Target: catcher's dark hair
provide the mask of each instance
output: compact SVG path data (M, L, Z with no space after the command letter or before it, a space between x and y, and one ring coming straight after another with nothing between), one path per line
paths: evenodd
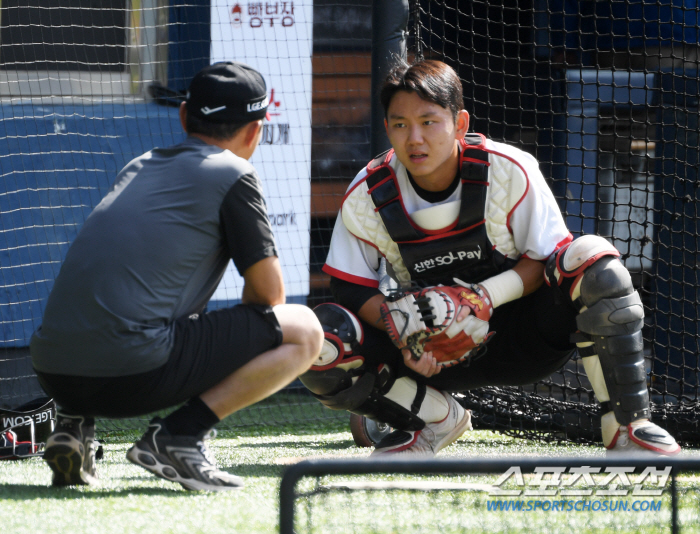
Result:
M240 130L246 126L250 122L240 123L216 123L204 120L192 113L187 113L186 120L186 128L188 134L196 133L210 137L217 140L228 140L235 136Z
M386 119L389 106L394 95L400 91L414 92L423 99L450 110L456 120L458 112L463 108L463 91L461 82L457 74L450 66L443 62L434 60L423 60L410 64L402 59L398 59L385 79L380 90L380 99Z

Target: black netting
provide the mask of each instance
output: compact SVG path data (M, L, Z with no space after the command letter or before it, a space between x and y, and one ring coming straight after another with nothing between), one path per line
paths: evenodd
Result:
M27 347L70 242L125 162L155 146L175 143L182 137L176 106L192 75L212 60L212 53L233 30L273 28L280 40L273 43L286 58L299 44L284 33L311 24L312 50L299 49L299 57L311 55L313 74L304 91L292 91L290 73L281 66L271 70L273 90L276 117L266 127L264 139L271 153L263 163L262 175L279 167L281 149L301 143L289 117L311 117L311 149L283 159L308 170L310 182L309 210L271 212L280 243L297 243L287 282L294 286L294 301L315 305L329 300L328 276L321 272L339 203L350 180L370 158L372 1L225 2L221 0L141 1L52 0L47 2L3 2L0 8L0 366L0 406L13 407L42 394L32 371ZM697 442L698 364L698 193L699 23L696 3L665 0L574 1L564 0L410 0L409 55L442 59L456 69L464 83L466 108L472 116L471 130L523 148L537 158L574 235L598 233L618 246L646 306L645 351L656 419L684 442ZM592 440L598 414L590 387L576 358L549 380L530 387L470 392L462 400L474 409L479 426L544 439ZM304 421L337 414L305 407L314 400L294 387L279 399L280 410L263 405L249 417L253 424ZM258 53L252 62L267 63L274 51L262 51L271 39L248 39L246 53ZM265 186L271 204L300 198L305 192ZM312 21L304 20L305 7L313 5ZM243 414L231 424L246 425L248 415ZM223 11L215 18L211 5L219 5Z
M683 442L698 442L698 382L698 183L699 31L697 3L631 0L610 2L551 0L507 1L421 1L412 1L411 50L416 56L443 60L456 69L464 83L466 108L472 116L472 129L496 140L514 144L536 156L574 235L598 234L610 240L619 249L645 304L646 319L643 332L654 418ZM526 388L494 388L468 393L463 401L475 411L480 428L493 428L518 436L585 441L594 440L600 414L580 364L576 359L548 380Z

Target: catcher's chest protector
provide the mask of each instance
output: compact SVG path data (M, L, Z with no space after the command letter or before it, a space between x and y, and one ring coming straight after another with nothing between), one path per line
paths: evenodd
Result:
M413 222L402 204L395 172L389 164L393 154L391 150L372 161L368 166L367 187L373 203L391 239L397 244L401 258L412 280L419 280L431 285L442 284L452 284L455 276L472 283L476 283L512 267L513 262L507 261L504 255L494 249L487 235L485 215L489 169L488 154L484 149L485 140L481 135L473 134L461 141L462 147L460 156L461 202L458 216L454 223L438 233L426 233Z

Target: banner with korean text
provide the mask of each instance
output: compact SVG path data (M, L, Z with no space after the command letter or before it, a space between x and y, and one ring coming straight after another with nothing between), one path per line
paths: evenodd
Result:
M284 277L288 301L304 303L309 291L311 132L312 44L313 0L259 1L211 0L211 63L231 60L247 63L262 73L267 83L270 101L268 109L271 119L265 123L262 141L251 160L261 178L267 203L268 214L276 240ZM210 308L229 305L241 298L243 280L231 263L212 300Z

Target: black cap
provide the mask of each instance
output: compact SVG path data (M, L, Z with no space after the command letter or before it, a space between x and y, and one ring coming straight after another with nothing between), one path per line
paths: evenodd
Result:
M186 103L187 111L204 120L215 123L243 123L257 120L267 117L268 98L265 81L260 73L248 65L238 62L219 62L204 68L194 76L187 92Z

